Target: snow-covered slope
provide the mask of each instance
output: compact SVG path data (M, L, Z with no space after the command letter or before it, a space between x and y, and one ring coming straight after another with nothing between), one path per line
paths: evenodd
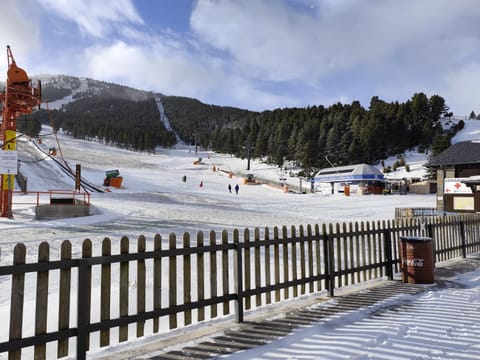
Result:
M463 129L456 134L452 139L452 144L453 144L464 141L480 141L480 120L474 120L471 119L467 120L463 120L465 125Z
M160 116L160 120L168 131L174 131L168 118L165 112L161 99L160 95L156 95L155 98L157 106ZM185 145L185 144L181 138L176 133L176 140L178 145Z
M48 108L53 109L60 109L62 106L67 104L73 100L74 96L80 93L86 92L89 88L88 84L87 79L83 78L79 78L80 83L80 87L73 87L68 83L61 81L57 84L57 78L53 79L47 77L41 82L44 84L51 84L53 80L59 87L63 87L72 89L72 93L64 98L53 101L48 103Z
M87 96L107 95L123 99L127 99L136 101L145 100L154 96L151 92L149 92L128 87L87 78L62 75L40 75L34 78L42 81L42 88L44 88L44 93L48 93L49 88L58 89L62 89L70 91L71 93L63 98L52 101L48 104L50 109L59 109L64 105L79 98Z
M408 172L405 165L400 167L384 176L388 179L399 179L410 178L423 179L427 174L427 170L424 165L427 163L429 154L427 153L421 153L414 151L408 151L402 155L409 168ZM480 120L472 119L459 119L453 118L450 120L445 120L443 125L447 128L456 124L461 120L465 124L463 129L461 130L452 138L451 143L453 144L464 141L480 141ZM384 161L385 166L392 166L398 159L398 157L390 157ZM382 165L377 167L382 171Z

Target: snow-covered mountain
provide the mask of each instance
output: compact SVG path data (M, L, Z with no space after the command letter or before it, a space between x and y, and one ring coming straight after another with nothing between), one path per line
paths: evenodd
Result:
M48 102L51 109L59 109L63 105L80 98L84 97L101 96L105 96L136 101L140 101L157 96L161 95L120 85L82 77L77 77L66 75L48 75L42 74L32 79L42 81L42 96L43 100Z
M59 109L64 105L83 97L104 96L126 99L136 101L145 100L153 97L156 102L159 113L160 120L167 130L173 130L170 121L165 113L161 98L163 94L140 90L116 84L85 78L66 75L54 75L42 74L34 77L34 80L42 80L43 96L48 102L49 109ZM386 178L391 180L407 178L424 179L427 174L427 170L424 166L428 160L429 155L428 151L423 153L416 151L419 149L413 149L402 154L385 159L381 164L375 166L382 171L384 167L391 168L399 160L400 156L405 160L405 166L398 166L392 171L386 174ZM464 128L452 139L452 143L469 140L480 140L480 120L451 117L442 121L442 127L447 128L453 126L461 121L465 123ZM177 133L177 141L181 146L183 143Z

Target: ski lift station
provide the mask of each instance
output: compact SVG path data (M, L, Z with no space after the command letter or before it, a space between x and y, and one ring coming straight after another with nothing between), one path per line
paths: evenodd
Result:
M365 194L382 194L385 187L384 176L382 172L373 166L366 164L358 164L352 165L326 168L319 171L314 177L315 185L315 191L329 194L329 193L333 194L339 192L349 196L350 193Z

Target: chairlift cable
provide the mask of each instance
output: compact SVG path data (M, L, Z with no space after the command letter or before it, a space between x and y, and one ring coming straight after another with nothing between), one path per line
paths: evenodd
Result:
M57 130L52 116L51 113L50 109L48 105L48 101L45 101L47 112L49 118L53 133L55 136L56 141L57 145L60 155L60 157L65 165L72 174L73 174L73 171L65 160L63 156L63 154L58 138L57 134Z

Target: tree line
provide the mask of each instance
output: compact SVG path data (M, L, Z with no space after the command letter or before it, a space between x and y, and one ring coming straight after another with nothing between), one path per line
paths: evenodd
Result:
M364 163L375 164L390 156L400 154L407 150L418 146L421 151L425 152L433 146L437 153L449 146L450 138L440 125L440 119L448 114L449 109L442 97L437 95L429 97L423 93L416 93L406 103L386 102L375 96L371 99L369 108L365 109L357 100L349 104L338 103L328 107L320 105L301 108L288 108L259 112L246 111L230 108L222 108L222 113L214 106L201 104L197 101L181 102L179 98L162 98L166 114L182 138L191 140L191 133L197 133L196 140L198 144L218 152L229 153L242 157L249 155L258 158L265 158L270 162L282 166L286 160L293 161L304 170L305 174L311 174L320 168L329 167L332 163L338 166L356 163Z
M167 130L160 121L157 106L154 98L142 101L137 101L100 97L85 97L69 103L60 110L40 110L28 115L29 121L52 125L57 129L61 129L66 133L76 138L88 140L94 139L103 143L117 146L137 151L153 152L157 146L170 147L176 143L175 133ZM31 136L38 136L38 133L31 133L29 129L24 129L21 124L17 124L17 128L21 131L27 132Z
M161 96L161 101L165 112L171 124L181 139L188 143L193 144L196 142L206 148L213 140L212 134L222 130L230 128L237 129L242 129L245 125L247 120L254 112L233 107L229 107L205 104L196 99L174 96Z

